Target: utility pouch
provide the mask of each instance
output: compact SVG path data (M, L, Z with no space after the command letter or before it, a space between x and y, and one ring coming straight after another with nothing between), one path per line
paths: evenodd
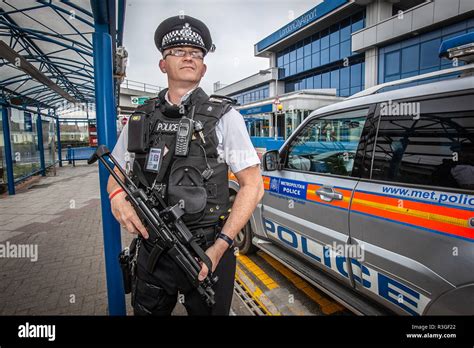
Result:
M143 154L148 152L150 144L150 136L152 124L151 123L151 118L152 114L147 114L144 112L138 111L131 115L128 124L128 152Z
M136 246L138 238L135 238L131 243L129 247L124 248L119 255L119 262L122 272L123 281L124 289L125 294L129 294L132 289L132 283L135 271L134 268L135 267L134 262L136 262L136 254L137 250Z
M183 220L186 223L195 223L201 220L205 212L207 197L207 192L202 175L203 170L199 167L202 160L201 158L195 158L189 157L181 159L176 159L171 168L169 179L168 193L169 205L179 204L184 211Z

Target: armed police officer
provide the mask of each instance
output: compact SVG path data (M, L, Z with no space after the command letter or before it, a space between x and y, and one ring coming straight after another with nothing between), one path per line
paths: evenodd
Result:
M115 180L111 176L108 186L113 214L120 224L130 232L138 235L136 276L132 293L132 304L135 315L170 315L176 304L179 293L189 315L228 315L233 294L236 259L232 246L234 238L245 225L263 194L263 185L259 165L260 161L251 142L242 117L232 106L232 100L219 96L209 96L198 86L206 71L204 56L215 49L208 29L204 23L192 17L181 15L166 19L157 27L154 38L155 43L162 56L159 65L160 70L167 75L168 87L134 113L123 130L113 151L113 155L139 186L157 194L170 206L177 204L184 210L183 220L200 244L212 263L213 273L219 278L214 287L216 304L208 306L172 259L149 241L149 234ZM229 167L238 179L240 188L229 214L228 172ZM198 280L203 280L210 270L203 263Z

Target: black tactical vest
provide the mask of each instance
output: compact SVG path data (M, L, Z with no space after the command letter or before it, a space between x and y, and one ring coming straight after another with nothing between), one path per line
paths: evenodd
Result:
M152 187L162 190L161 195L168 205L180 204L184 211L183 220L191 229L215 225L218 221L220 216L227 212L229 205L228 182L228 167L224 160L218 156L217 150L218 140L215 129L218 122L223 115L230 110L232 104L231 100L225 97L213 96L209 97L201 88L196 88L181 106L172 106L164 99L167 89L160 92L157 98L151 99L144 105L138 108L130 118L128 126L128 151L135 154L132 176L139 187L147 189ZM204 143L196 132L191 140L188 155L184 157L175 156L176 134L180 120L183 115L189 117L194 105L194 121L200 121L203 126ZM161 157L159 168L155 171L149 160L150 149L154 149L151 153L159 153Z

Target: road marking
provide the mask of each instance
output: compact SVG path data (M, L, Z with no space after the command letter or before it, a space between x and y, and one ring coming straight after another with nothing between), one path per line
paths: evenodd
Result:
M238 261L241 263L251 272L270 290L272 290L279 287L279 284L277 283L256 264L248 257L244 255L240 254L238 257Z
M323 296L313 288L310 284L290 270L278 261L263 252L259 252L258 255L284 276L295 286L320 306L323 313L329 315L345 309L341 305Z
M243 255L239 255L238 258L239 264L243 265L248 271L252 274L270 290L276 289L280 287L278 283L274 280L264 271L251 259L248 257ZM296 309L291 306L286 307L295 315L304 315L305 313Z

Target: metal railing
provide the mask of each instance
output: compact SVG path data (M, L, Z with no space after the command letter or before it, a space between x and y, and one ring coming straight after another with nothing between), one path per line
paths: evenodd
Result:
M164 89L166 87L161 87L157 85L149 84L137 81L129 80L130 79L126 79L122 82L121 87L124 88L128 88L145 92L152 93L157 93Z

